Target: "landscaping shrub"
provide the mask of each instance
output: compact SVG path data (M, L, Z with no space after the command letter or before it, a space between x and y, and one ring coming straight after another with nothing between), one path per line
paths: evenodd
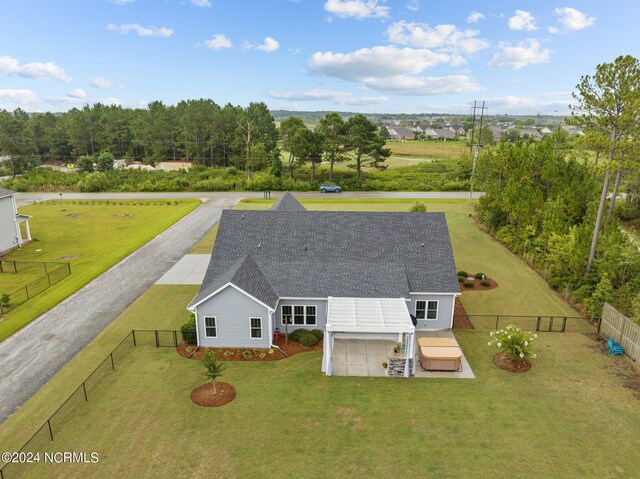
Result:
M308 331L304 329L297 329L290 333L289 334L289 338L294 341L299 342L300 342L300 338L303 334L308 333Z
M480 283L480 285L484 287L488 287L490 286L490 282L486 280L482 280Z
M465 287L470 288L474 286L474 283L471 281L465 281L463 284Z
M484 276L486 276L482 273L476 273L475 276L476 279L483 279Z
M462 270L460 271L458 271L457 274L459 276L466 277L464 278L468 277L468 273L466 271Z
M427 208L425 204L423 202L417 201L412 206L409 211L410 212L427 212Z
M538 336L530 332L526 332L515 326L510 325L505 328L494 332L489 333L492 339L487 343L490 346L494 345L498 348L509 353L512 358L516 359L535 358L536 356L531 350L531 344Z
M318 329L313 329L315 330L311 330L310 333L317 337L319 341L323 339L323 331L322 331Z
M316 345L319 341L319 339L312 333L308 331L305 331L300 337L299 341L303 346L308 347L312 347Z
M196 344L197 342L196 323L194 314L193 313L187 322L181 326L181 333L183 341L189 344Z
M244 359L247 359L251 357L251 352L247 350L246 350L242 352L242 355Z
M459 281L461 283L465 281L465 277L463 276L458 276L458 283Z

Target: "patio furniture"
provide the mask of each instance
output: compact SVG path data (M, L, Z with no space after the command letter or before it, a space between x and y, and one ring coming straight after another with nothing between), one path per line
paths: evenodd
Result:
M607 341L609 349L608 350L609 354L614 355L619 355L624 356L624 350L622 346L618 343L610 338L608 338Z

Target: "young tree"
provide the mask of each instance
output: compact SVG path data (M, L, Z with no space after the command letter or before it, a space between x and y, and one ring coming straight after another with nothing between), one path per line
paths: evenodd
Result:
M345 125L346 138L345 142L346 150L351 152L355 162L355 168L357 172L357 178L360 179L363 166L369 166L381 170L387 169L383 162L391 155L391 150L384 147L386 141L378 132L377 126L362 114L358 114L346 120Z
M205 369L204 376L212 382L213 390L213 395L217 394L216 385L216 380L221 377L224 370L224 366L221 361L218 361L214 352L207 349L203 355L202 359L202 363Z
M94 171L94 162L92 157L88 156L82 156L78 159L76 164L79 172L86 172L90 173Z
M292 140L295 134L298 130L307 128L302 119L298 117L293 116L287 118L280 123L280 136L283 150L288 151L288 166L290 178L293 178L293 172L295 164L295 157L291 150L292 146Z
M315 182L315 171L316 165L320 162L322 158L324 142L325 140L323 135L317 132L312 131L305 127L304 129L299 129L294 135L291 141L291 148L293 155L297 158L300 163L311 162L311 176L310 181Z
M324 143L323 147L325 155L330 164L329 173L329 181L333 180L333 171L335 163L344 159L345 141L345 124L342 118L339 114L335 113L329 113L319 121L316 131L324 136Z
M591 247L586 269L588 274L594 261L610 180L611 170L615 160L620 159L638 131L638 124L640 112L640 66L634 57L628 55L619 57L612 63L599 64L593 77L589 75L583 76L573 96L578 102L572 109L572 116L569 122L582 126L585 130L586 138L592 148L608 150L608 163L605 167L603 185L593 233ZM621 175L616 174L618 184Z
M108 152L104 152L99 155L96 163L97 165L96 169L101 172L105 172L108 171L113 170L114 162L114 158L112 154Z

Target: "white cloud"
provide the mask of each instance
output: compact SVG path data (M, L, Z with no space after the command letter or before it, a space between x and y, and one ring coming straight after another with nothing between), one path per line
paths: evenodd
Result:
M542 48L538 40L532 39L528 39L514 44L507 42L501 42L498 46L499 50L487 64L487 66L492 67L520 69L526 66L531 65L550 62L551 50Z
M538 29L535 22L535 17L529 12L521 10L516 10L515 15L508 19L508 25L511 30L518 31L524 30L531 31Z
M554 26L549 26L548 29L549 33L554 34L558 33L559 31L559 29L558 28Z
M292 101L324 101L333 103L339 105L360 105L358 106L379 104L388 101L388 98L384 96L372 96L358 97L351 92L332 90L309 90L298 92L269 92L268 94L271 98Z
M24 64L20 64L19 60L10 56L0 56L0 73L13 74L26 78L45 80L56 80L68 83L72 81L71 77L67 75L63 68L59 67L53 62L36 62Z
M589 17L584 13L574 8L568 7L556 8L553 13L558 17L558 21L569 30L580 30L593 25L597 17Z
M327 0L324 6L326 11L340 18L354 18L358 19L371 18L386 18L389 14L389 7L380 4L379 0Z
M212 39L204 42L206 47L214 50L218 50L222 49L231 48L233 45L230 39L223 34L215 34Z
M95 88L102 89L110 89L115 88L115 86L111 80L100 77L93 77L89 82L89 84Z
M431 76L427 77L417 76L426 69L445 63L459 62L458 56L434 52L428 49L401 48L394 46L378 46L371 48L365 48L349 53L317 52L309 59L309 67L312 72L349 81L360 82L370 89L405 95L430 95L446 93L457 93L465 91L477 91L482 88L467 75L456 75L441 77Z
M18 105L29 105L33 104L37 102L37 98L36 94L32 91L27 89L0 89L0 99L8 101L10 103Z
M466 22L470 24L474 23L478 23L480 21L485 19L485 15L482 13L474 11L472 11L467 18Z
M209 0L191 0L191 3L196 6L201 7L210 7L212 6L212 2Z
M280 48L279 42L271 37L266 37L262 44L256 45L250 43L246 43L242 46L247 49L255 49L267 52L268 53L272 53Z
M419 48L430 48L439 49L445 51L457 51L467 53L474 53L489 46L488 42L478 37L479 33L477 30L460 30L455 25L449 24L441 24L431 28L428 24L400 21L392 24L387 30L386 34L391 42L400 44L413 46Z
M411 11L418 11L420 7L420 4L418 0L409 0L409 1L406 6L407 9Z
M77 88L68 93L68 96L72 98L83 99L87 97L87 93L82 89L81 88Z
M116 25L111 23L107 25L107 30L118 32L122 34L126 34L131 30L141 37L168 37L172 36L174 32L172 29L164 27L156 27L152 26L146 27L136 23L130 24L124 24Z
M309 61L309 67L313 72L348 80L362 81L362 79L381 77L390 77L406 74L417 74L430 67L444 63L448 63L451 59L450 55L442 53L437 53L427 49L400 48L395 46L377 46L372 48L363 48L350 53L317 52L313 54Z
M509 95L500 97L488 98L487 102L495 113L551 113L557 111L567 111L569 105L576 102L572 97L570 92L546 92L538 94L534 97Z

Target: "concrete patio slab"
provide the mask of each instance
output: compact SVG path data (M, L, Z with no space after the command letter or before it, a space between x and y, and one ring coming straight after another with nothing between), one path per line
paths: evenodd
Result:
M211 256L210 254L186 254L179 261L156 282L156 284L199 285L202 284Z

